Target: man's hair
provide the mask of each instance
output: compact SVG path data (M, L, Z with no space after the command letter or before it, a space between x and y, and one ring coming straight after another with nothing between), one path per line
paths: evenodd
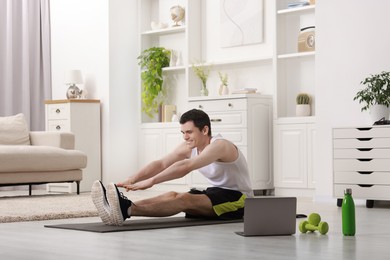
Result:
M180 124L183 124L189 121L193 121L194 124L201 132L205 126L208 126L209 130L208 132L208 136L211 136L211 126L210 119L208 115L208 114L201 110L196 109L192 109L184 113L180 118Z

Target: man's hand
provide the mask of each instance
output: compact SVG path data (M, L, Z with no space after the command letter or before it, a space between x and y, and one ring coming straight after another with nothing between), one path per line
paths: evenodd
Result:
M149 178L149 179L132 184L125 184L120 187L122 187L126 189L126 191L130 191L143 190L150 188L154 185L152 178Z

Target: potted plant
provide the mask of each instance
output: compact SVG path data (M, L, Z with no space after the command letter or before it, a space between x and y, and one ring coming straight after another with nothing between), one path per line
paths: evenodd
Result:
M225 95L229 94L228 83L228 74L226 73L224 74L220 72L218 72L219 77L221 81L221 84L219 90L219 95Z
M147 115L151 117L158 112L159 107L161 104L161 98L156 98L164 94L163 87L163 80L162 69L169 66L171 51L162 47L153 47L143 51L140 56L137 57L139 64L143 70L141 73L142 87L141 98L143 103L142 110Z
M390 95L390 72L384 71L378 74L371 75L359 83L367 87L357 92L353 100L358 100L359 104L364 103L363 108L362 106L361 111L369 110L373 120L376 121L384 117L387 119L389 115Z
M193 63L192 68L193 70L196 75L200 79L202 83L201 92L201 96L208 96L208 94L209 92L207 88L207 83L206 85L210 72L210 66L206 66L202 63L195 65Z
M311 112L310 105L310 96L306 93L299 93L296 98L296 115L299 116L310 116Z

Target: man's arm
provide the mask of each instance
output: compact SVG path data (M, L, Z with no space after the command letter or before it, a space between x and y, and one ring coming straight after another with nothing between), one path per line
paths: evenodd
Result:
M160 159L153 161L141 169L135 174L131 176L126 180L122 182L117 183L117 187L125 187L130 184L134 184L138 182L146 180L154 176L162 171L167 168L174 163L189 157L191 151L187 147L184 142L179 145L170 153L166 155Z
M238 155L237 149L231 142L224 140L217 140L211 144L206 147L199 155L191 158L177 161L159 173L146 180L132 184L133 185L127 185L124 187L130 190L135 190L146 189L151 187L156 184L183 177L190 172L210 164L216 161L227 162L231 162L237 159Z

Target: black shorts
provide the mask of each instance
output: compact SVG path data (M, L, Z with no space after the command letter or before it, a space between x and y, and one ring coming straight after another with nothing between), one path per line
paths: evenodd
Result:
M216 187L210 187L205 190L201 191L196 189L192 189L188 192L191 194L205 194L211 200L214 211L216 214L218 219L230 220L231 219L239 219L243 218L244 212L244 207L246 195L238 191L232 190ZM190 218L197 217L192 215L187 214L186 217Z

